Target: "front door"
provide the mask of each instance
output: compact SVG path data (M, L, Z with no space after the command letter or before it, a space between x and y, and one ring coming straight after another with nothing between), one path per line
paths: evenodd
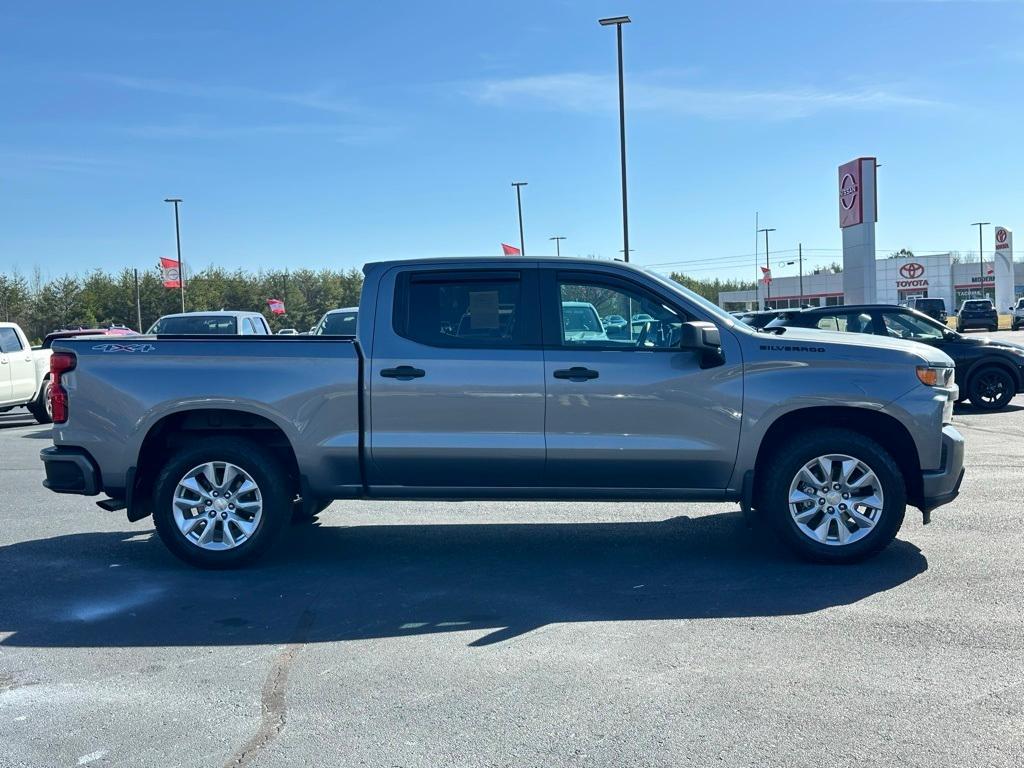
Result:
M396 268L383 277L378 294L369 377L370 417L368 428L371 461L367 470L371 488L387 494L386 487L421 488L444 496L444 488L477 488L528 487L538 485L544 469L544 371L539 329L539 297L535 267L518 265L508 271Z
M710 363L695 351L679 349L681 322L699 319L673 299L667 299L653 289L616 276L567 271L553 267L542 269L545 343L547 471L548 485L594 489L726 489L733 470L740 432L742 404L742 363L738 343L722 328L724 360Z

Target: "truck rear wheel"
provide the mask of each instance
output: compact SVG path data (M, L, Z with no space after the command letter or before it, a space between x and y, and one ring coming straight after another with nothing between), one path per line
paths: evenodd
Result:
M766 514L781 539L801 557L819 562L840 563L858 562L877 553L893 540L905 518L906 490L902 473L890 454L875 441L859 433L843 429L802 433L780 449L764 470L765 477L760 496L760 510Z
M154 522L161 540L179 558L193 565L205 568L223 568L239 566L252 561L266 552L275 541L290 516L292 498L286 473L274 455L255 443L232 437L203 438L200 445L182 449L174 454L157 478L154 489Z

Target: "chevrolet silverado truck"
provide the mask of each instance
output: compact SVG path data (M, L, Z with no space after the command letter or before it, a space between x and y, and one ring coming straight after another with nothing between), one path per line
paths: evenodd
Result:
M875 554L895 538L908 504L929 513L957 496L963 473L964 440L950 422L958 392L951 358L918 342L799 329L758 332L667 278L625 264L590 260L501 258L397 261L367 264L356 335L279 339L272 336L144 336L114 343L92 340L57 341L51 361L53 446L42 451L48 489L62 493L109 496L98 504L136 521L152 515L158 535L173 553L194 566L223 567L248 562L268 549L291 518L313 516L335 499L549 500L628 500L736 502L754 523L761 517L798 554L817 561L850 562ZM582 302L602 316L646 317L615 334L578 334L573 314Z

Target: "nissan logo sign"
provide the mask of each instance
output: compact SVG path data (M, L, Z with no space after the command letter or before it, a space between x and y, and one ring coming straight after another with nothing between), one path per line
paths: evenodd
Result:
M851 210L856 202L856 197L859 190L852 173L847 172L843 177L840 184L840 204L844 210Z
M919 279L925 273L925 268L922 264L911 262L903 265L898 269L901 276L909 280Z

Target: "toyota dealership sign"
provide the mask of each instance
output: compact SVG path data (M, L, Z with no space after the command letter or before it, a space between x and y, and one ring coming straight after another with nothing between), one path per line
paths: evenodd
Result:
M918 262L907 262L899 267L898 271L901 278L896 281L897 289L920 288L928 287L928 281L925 277L925 266Z

